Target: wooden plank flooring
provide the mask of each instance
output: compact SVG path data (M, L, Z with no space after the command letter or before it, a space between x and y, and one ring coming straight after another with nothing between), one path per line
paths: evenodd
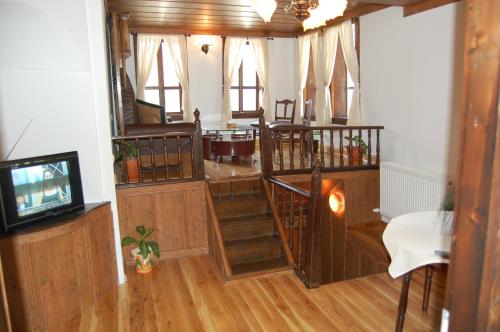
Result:
M152 273L147 275L136 274L132 267L127 267L128 283L120 287L117 308L104 308L82 319L79 326L92 327L99 331L309 331L393 331L401 285L401 280L394 280L386 273L322 286L318 289L308 290L290 271L223 283L208 256L196 256L156 263ZM445 286L445 273L438 268L434 276L428 312L421 311L424 274L421 270L413 274L405 325L405 331L438 331Z

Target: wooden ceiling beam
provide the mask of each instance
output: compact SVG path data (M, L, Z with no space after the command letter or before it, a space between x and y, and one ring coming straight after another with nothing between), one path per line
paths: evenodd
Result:
M425 11L439 7L445 5L455 2L459 1L461 0L425 0L414 4L403 7L403 16L405 17L419 13Z
M255 37L269 37L292 38L297 37L299 31L292 32L284 30L269 30L265 31L247 30L232 28L234 29L222 28L215 28L205 29L198 27L184 27L180 28L160 26L135 26L129 28L130 32L137 33L173 34L203 35L228 36Z

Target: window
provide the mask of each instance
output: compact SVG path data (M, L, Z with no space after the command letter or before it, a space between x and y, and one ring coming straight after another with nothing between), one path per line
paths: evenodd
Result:
M178 80L174 70L174 65L169 53L168 50L164 49L164 43L162 42L155 60L145 87L145 101L155 104L164 105L166 114L170 116L175 120L182 120L183 116L181 107L182 103L182 88Z
M262 99L262 94L263 90L260 86L259 79L257 74L254 56L250 45L244 45L243 59L238 72L231 85L231 109L233 113L233 118L254 118L258 117L258 112Z
M347 111L350 106L354 89L354 83L350 75L347 70L342 50L340 39L338 39L337 49L333 75L330 87L332 111L332 123L345 125L347 122ZM310 51L310 58L306 86L304 90L304 108L305 106L305 102L309 99L313 99L313 109L312 120L315 120L314 105L316 105L315 100L316 89L315 82L314 71L312 61L312 51ZM359 58L359 19L353 22L354 34L353 36L356 49L358 53L358 60Z

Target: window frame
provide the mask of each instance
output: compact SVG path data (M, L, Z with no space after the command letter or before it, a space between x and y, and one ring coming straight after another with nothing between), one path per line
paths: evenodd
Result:
M170 116L172 120L183 120L184 116L184 111L182 108L182 95L183 93L181 84L179 82L178 86L165 86L164 81L164 77L163 52L162 47L163 43L163 39L157 53L157 68L158 82L158 86L145 86L145 90L154 90L158 91L160 104L159 104L165 108L165 116ZM180 108L179 112L169 112L165 104L165 90L179 90L179 102ZM134 59L136 62L136 51L134 54ZM134 44L136 44L136 39L134 35Z

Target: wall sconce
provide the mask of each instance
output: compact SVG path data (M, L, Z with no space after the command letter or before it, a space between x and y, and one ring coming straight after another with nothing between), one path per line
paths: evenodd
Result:
M331 191L328 198L329 206L332 212L336 214L340 214L344 212L345 210L345 198L343 193L338 190L338 189L335 188L331 190Z
M206 55L207 54L209 50L209 46L210 48L211 44L202 44L201 47L202 53L203 51Z

